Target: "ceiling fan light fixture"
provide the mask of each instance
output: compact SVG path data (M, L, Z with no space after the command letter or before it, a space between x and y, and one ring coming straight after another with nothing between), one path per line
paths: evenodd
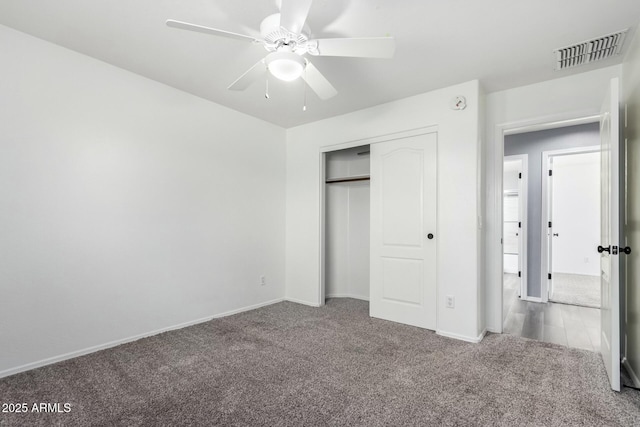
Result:
M268 72L278 79L288 83L302 77L306 85L321 99L325 100L337 95L337 91L327 79L304 55L337 57L374 58L392 58L395 50L395 41L393 37L325 38L311 40L311 32L306 20L314 0L280 0L280 12L266 17L260 24L260 36L252 36L170 19L165 22L170 27L248 42L262 46L270 54L261 59L238 78L227 89L239 92L246 89L256 80L263 79Z
M300 56L294 53L281 51L279 52L273 52L266 57L266 64L269 71L274 77L284 81L291 81L295 80L301 76L306 65L306 61Z

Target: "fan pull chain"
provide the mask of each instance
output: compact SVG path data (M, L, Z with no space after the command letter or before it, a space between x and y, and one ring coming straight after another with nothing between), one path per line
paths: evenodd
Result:
M303 89L303 106L302 110L303 112L307 110L306 102L307 98L307 93L306 74L306 66L304 70L305 78L303 84L304 88Z
M269 93L269 80L267 75L265 82L266 82L265 93L265 98L268 99L270 98Z

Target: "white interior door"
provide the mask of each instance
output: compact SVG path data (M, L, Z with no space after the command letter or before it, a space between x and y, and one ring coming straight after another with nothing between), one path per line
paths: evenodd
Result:
M550 157L548 167L549 174L547 182L547 188L548 200L547 207L548 211L547 213L548 223L546 224L547 236L547 248L548 246L547 254L548 258L547 263L547 272L548 288L547 299L552 299L553 297L553 259L554 227L555 223L554 212L554 200L553 183L554 179L553 172L553 157Z
M618 171L619 157L619 87L618 78L613 79L602 108L602 116L600 122L601 144L601 244L600 252L601 276L601 352L612 389L620 391L620 322L618 241L619 235L619 199L618 195L619 181Z
M436 238L436 217L437 185L436 180L437 134L431 133L371 145L371 250L370 281L371 287L370 316L434 330L436 329Z
M527 178L528 164L528 154L523 154L520 163L518 185L518 217L519 221L518 236L518 268L520 279L520 284L518 292L519 297L526 297L527 291L527 275L528 273L526 255L527 257L526 243L527 221L527 197L528 191L526 187L528 182Z

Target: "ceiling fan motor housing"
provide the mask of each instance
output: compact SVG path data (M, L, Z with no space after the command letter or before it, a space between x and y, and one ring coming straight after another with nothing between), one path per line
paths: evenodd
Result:
M280 26L281 18L280 13L276 13L265 18L260 25L260 32L265 42L264 45L266 50L272 52L283 50L293 52L299 55L302 55L308 52L307 43L310 36L310 30L306 23L300 34L294 33Z

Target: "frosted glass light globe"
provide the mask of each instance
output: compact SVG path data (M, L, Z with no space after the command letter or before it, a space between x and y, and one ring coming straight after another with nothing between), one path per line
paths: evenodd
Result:
M295 80L301 76L306 64L304 59L300 56L294 53L288 52L273 52L266 57L267 68L272 75L277 78L284 81L291 81Z

